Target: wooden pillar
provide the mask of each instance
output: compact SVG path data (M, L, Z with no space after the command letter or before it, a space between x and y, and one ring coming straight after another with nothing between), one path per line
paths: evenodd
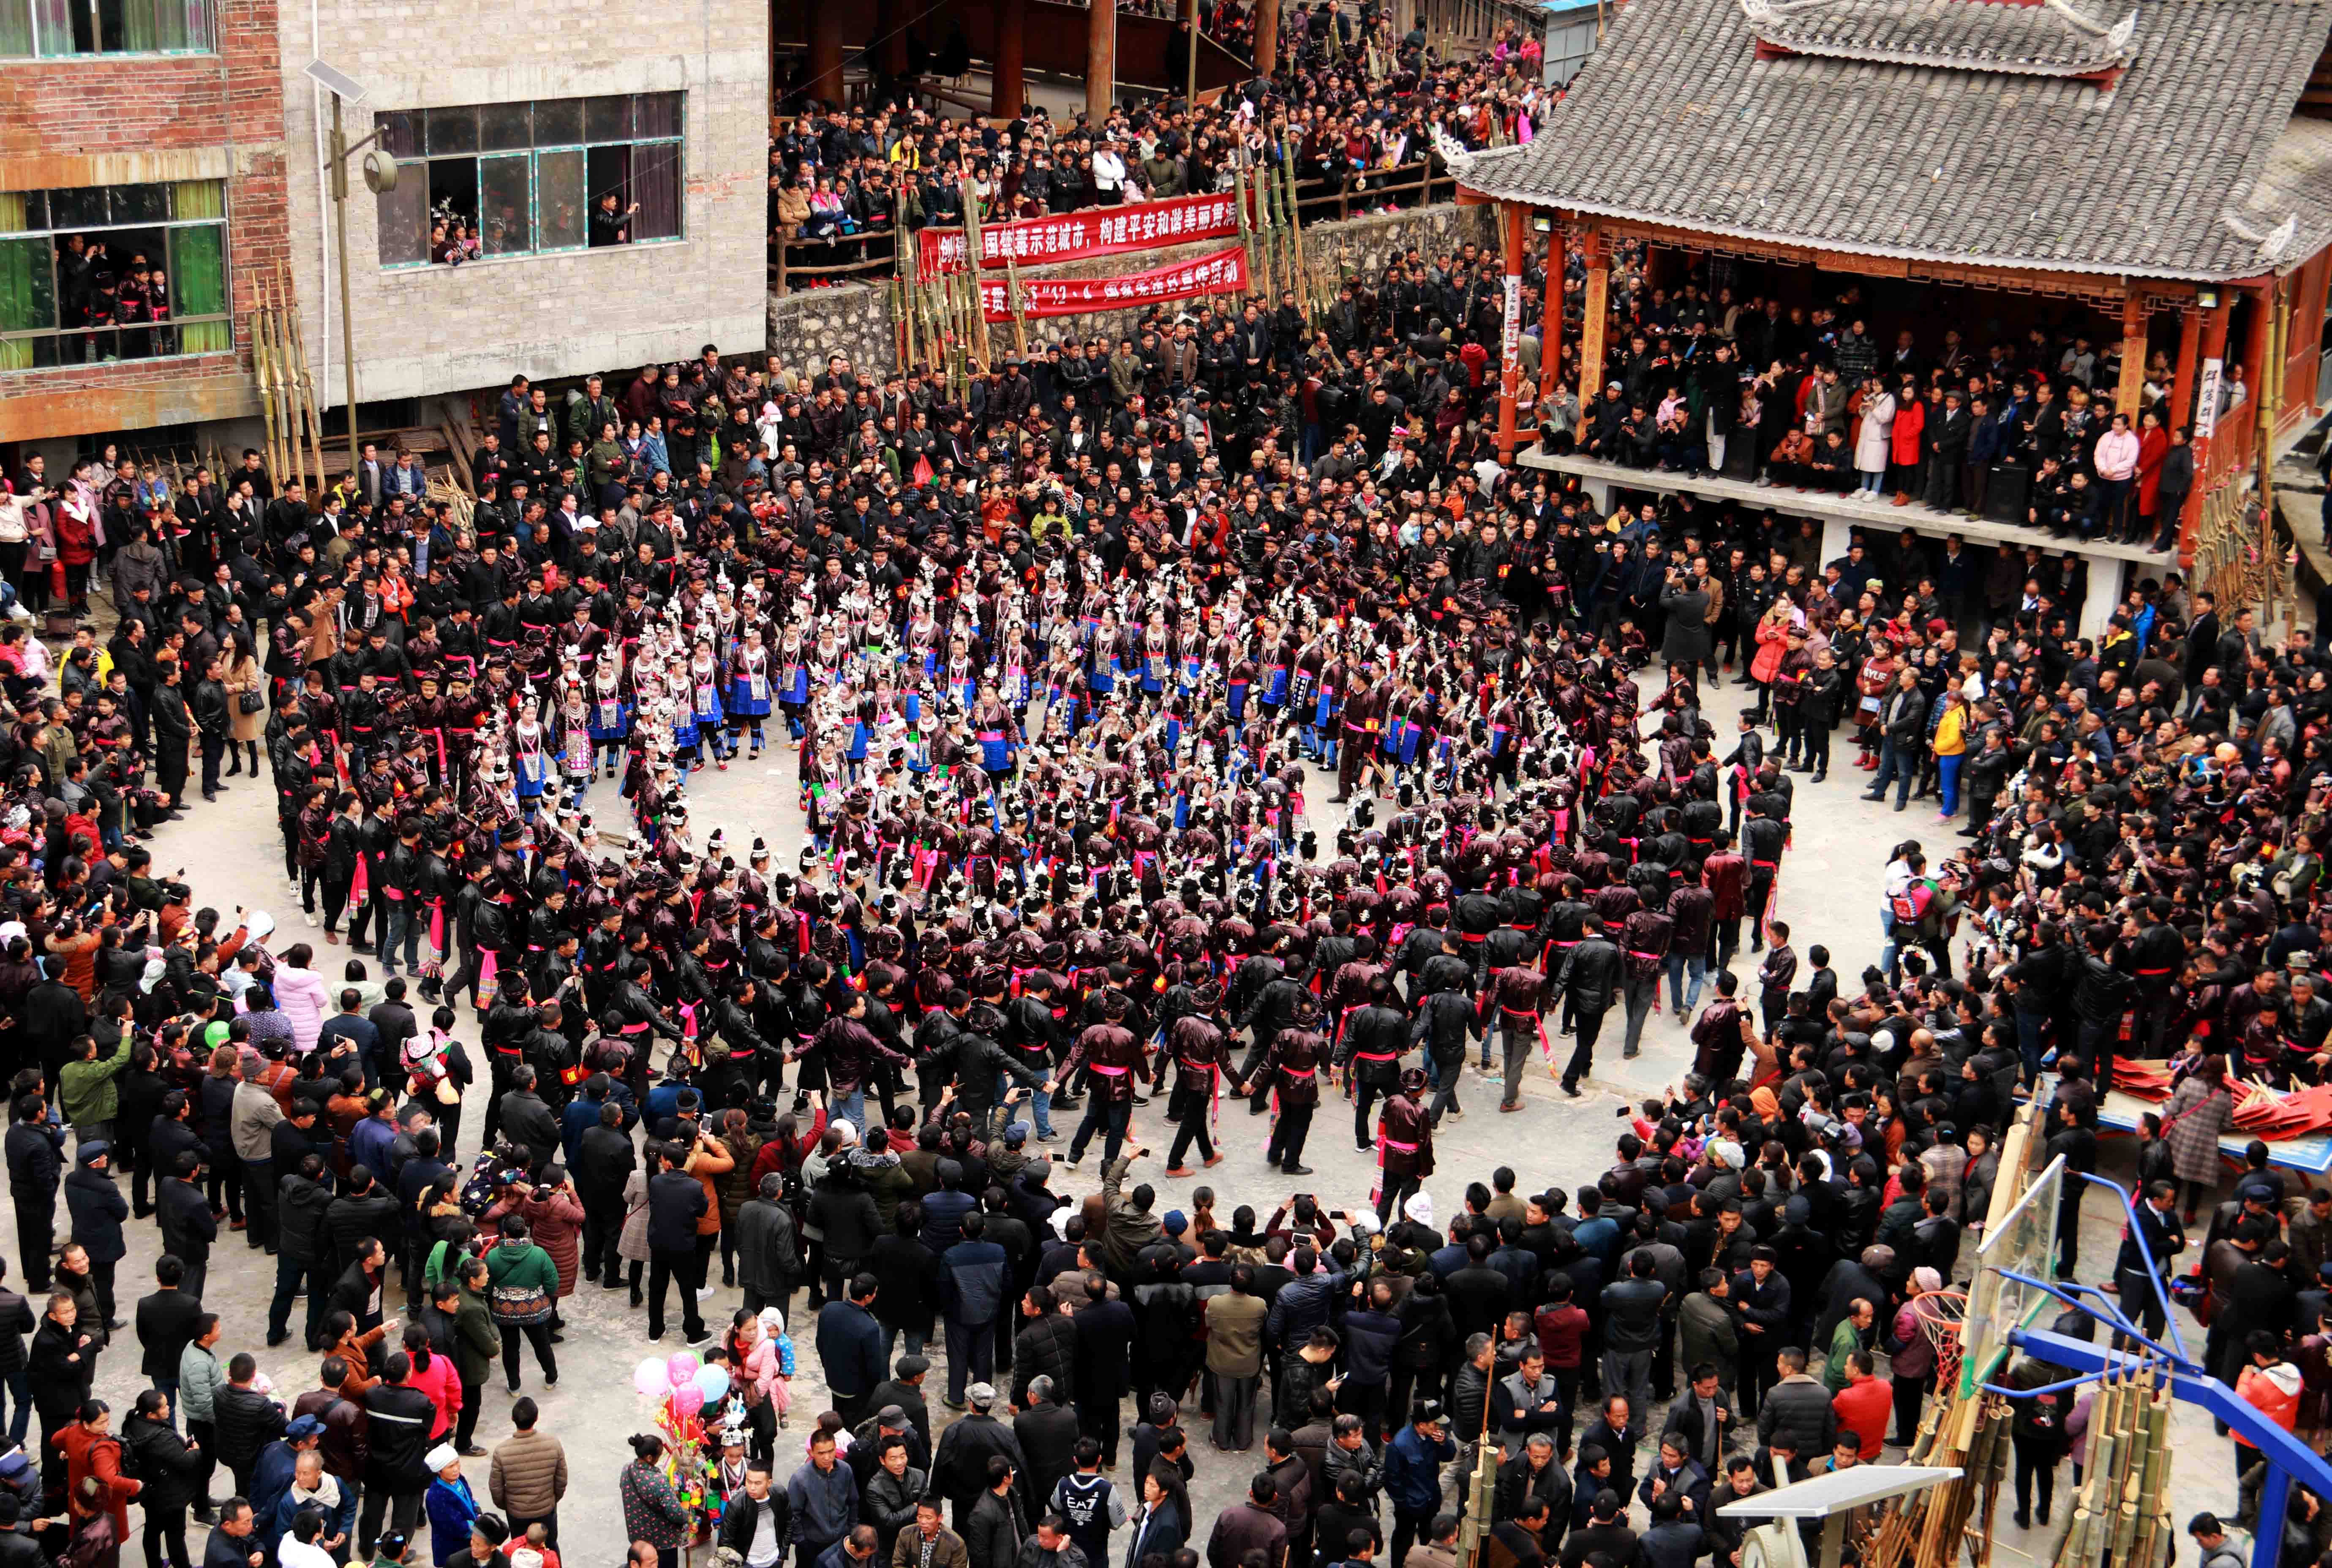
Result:
M1026 0L999 0L998 38L993 64L990 115L1008 120L1019 115L1025 96Z
M1116 0L1092 0L1088 12L1088 33L1086 92L1088 119L1096 130L1110 110L1114 96L1114 53L1116 38Z
M2239 447L2256 448L2269 415L2264 406L2264 390L2268 384L2268 366L2278 294L2278 285L2272 278L2268 283L2249 292L2254 308L2242 354L2246 392L2240 430L2222 433Z
M1520 389L1521 286L1530 208L1519 202L1500 203L1503 272L1503 294L1498 436L1498 462L1511 464L1516 445L1517 420L1516 406Z
M1563 212L1550 213L1551 225L1547 245L1542 339L1539 406L1542 429L1560 382L1560 361L1563 325L1564 242Z
M2132 432L2137 429L2137 412L2143 388L2147 347L2148 317L2139 282L2129 282L2122 311L2120 373L2115 394L2114 412L2127 416Z
M902 0L884 0L877 9L876 69L885 79L895 80L908 73L908 33L917 16Z
M843 99L843 14L839 5L812 2L808 14L808 91L810 97L838 106Z
M1609 265L1600 229L1591 224L1585 233L1582 249L1586 269L1580 356L1580 397L1582 417L1591 411L1595 400L1601 396L1610 275Z
M1256 20L1255 55L1257 75L1268 78L1276 68L1280 20L1281 0L1258 0Z
M2191 569L2205 492L2212 487L2209 473L2215 437L2217 390L2223 370L2232 306L2226 292L2222 292L2220 301L2203 316L2200 330L2196 372L2191 383L2180 391L2180 406L2190 410L2190 421L2195 433L2193 442L2195 482L2181 516L2178 553L2182 568ZM2207 407L2198 399L2207 390L2213 405Z
M2191 423L2193 394L2199 366L2199 351L2203 311L2191 301L2180 311L2180 334L2171 396L2164 413L2166 429Z

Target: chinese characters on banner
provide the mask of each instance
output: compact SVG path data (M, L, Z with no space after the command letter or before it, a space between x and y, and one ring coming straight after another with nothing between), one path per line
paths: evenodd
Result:
M984 267L1001 267L1009 260L1026 266L1082 257L1177 244L1238 233L1236 197L1227 193L1172 198L985 226L980 230ZM925 279L962 268L966 238L961 229L925 229L918 233L920 276Z
M1244 293L1249 286L1245 248L1236 245L1209 255L1161 268L1113 277L1091 279L1021 279L1020 292L1025 314L1033 319L1133 307L1212 293ZM1004 281L982 281L981 291L984 319L992 322L1008 321L1008 286Z

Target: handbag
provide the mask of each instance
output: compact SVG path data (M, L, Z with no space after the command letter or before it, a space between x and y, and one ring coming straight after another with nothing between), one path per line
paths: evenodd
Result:
M245 715L257 714L264 709L264 700L261 693L254 689L239 692L237 701L237 712Z

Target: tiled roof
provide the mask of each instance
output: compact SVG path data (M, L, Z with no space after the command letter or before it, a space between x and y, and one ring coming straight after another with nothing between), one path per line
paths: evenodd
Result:
M2072 0L2034 4L1986 3L1983 0L1743 0L1754 35L1770 46L1792 53L1883 63L1918 64L2043 74L2075 74L2102 71L2124 62L2143 42L2136 36L2134 0L2117 16L2094 15Z
M1896 64L1804 53L1759 60L1755 28L1738 0L1631 0L1533 142L1475 158L1464 183L1489 196L1728 235L1892 257L2143 276L2227 280L2306 258L2276 232L2295 209L2300 234L2332 231L2332 150L2313 129L2296 129L2290 114L2332 29L2332 0L2143 0L2131 61L2111 85L1979 67ZM1904 13L2031 11L1972 0L1907 0ZM2025 25L1993 14L1967 22L1970 29Z

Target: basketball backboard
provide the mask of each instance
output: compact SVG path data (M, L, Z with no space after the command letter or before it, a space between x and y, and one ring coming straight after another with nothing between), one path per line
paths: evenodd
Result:
M2060 1304L2047 1292L2006 1276L2006 1269L2038 1279L2053 1279L2061 1194L2067 1173L2062 1156L2051 1161L2012 1202L2003 1215L1988 1224L1978 1252L1977 1267L1962 1330L1961 1393L1965 1398L1995 1375L2011 1353L2010 1334L2050 1319Z

